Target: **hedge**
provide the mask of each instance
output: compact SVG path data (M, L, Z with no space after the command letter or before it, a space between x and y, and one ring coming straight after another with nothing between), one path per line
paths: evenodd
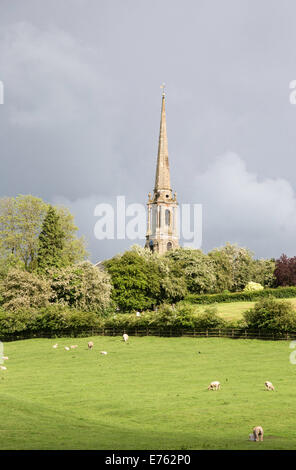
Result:
M192 304L209 304L227 302L251 301L255 301L260 298L272 296L276 298L289 298L296 297L296 286L290 286L292 287L287 287L267 288L263 290L250 292L244 292L244 291L232 293L206 294L190 294L185 297L184 301L188 302Z

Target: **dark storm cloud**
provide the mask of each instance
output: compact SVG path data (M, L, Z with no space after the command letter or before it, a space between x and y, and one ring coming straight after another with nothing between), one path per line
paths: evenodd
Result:
M0 77L5 87L5 104L0 106L1 170L1 196L29 192L51 201L63 201L74 211L80 230L89 240L93 260L103 258L129 246L132 242L100 242L94 239L94 206L103 201L115 200L117 195L125 194L131 202L145 203L148 191L153 190L160 112L160 82L165 81L167 85L167 120L172 183L181 202L203 203L203 247L206 251L229 240L250 246L258 256L278 256L283 250L294 255L296 159L295 154L295 133L296 107L289 103L289 82L296 78L295 23L296 4L291 0L284 3L264 0L260 2L236 1L123 1L54 0L50 2L2 0L0 23Z

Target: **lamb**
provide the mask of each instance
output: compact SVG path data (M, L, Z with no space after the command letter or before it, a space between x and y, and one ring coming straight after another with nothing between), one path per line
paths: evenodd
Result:
M58 344L55 344L54 346L53 344L53 348L57 348L58 346Z
M128 341L129 337L127 334L123 334L123 339L126 343Z
M208 388L208 390L217 390L221 388L220 382L218 381L215 381L211 382L211 383Z
M91 349L93 348L94 344L91 340L89 343L88 341L88 348Z
M10 359L6 356L3 356L2 358L3 360L7 360Z
M79 346L77 345L71 345L70 348L73 349L77 348Z
M4 366L0 366L0 369L2 370L6 370L8 369Z
M103 355L107 355L107 352L105 351L101 351L99 352Z
M267 390L272 390L274 391L275 389L272 383L268 381L265 382L265 388L266 386Z
M71 349L69 347L65 346L65 350L69 351Z
M253 433L254 439L252 440L259 441L259 437L260 435L260 440L263 441L263 428L261 426L257 426L253 428Z

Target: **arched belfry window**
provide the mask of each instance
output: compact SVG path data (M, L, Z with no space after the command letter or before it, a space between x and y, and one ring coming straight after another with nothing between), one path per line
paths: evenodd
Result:
M168 227L170 225L171 221L171 215L170 210L166 209L165 214L165 223Z
M167 249L168 251L172 250L172 242L168 242L167 245Z

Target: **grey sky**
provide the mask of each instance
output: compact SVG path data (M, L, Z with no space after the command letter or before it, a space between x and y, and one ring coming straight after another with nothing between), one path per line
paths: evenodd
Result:
M31 193L51 202L64 202L73 212L81 233L87 237L93 261L110 256L134 243L129 241L97 241L93 235L95 205L101 202L114 202L117 195L126 195L128 202L146 203L148 192L153 190L156 161L161 99L160 83L166 81L168 135L172 185L178 194L179 202L203 203L203 250L207 251L228 241L249 247L259 256L296 255L295 239L296 211L296 157L295 153L296 107L289 103L289 82L296 78L296 5L295 1L199 0L52 0L48 2L36 0L0 0L0 77L5 87L5 103L0 106L0 133L1 151L0 196Z

